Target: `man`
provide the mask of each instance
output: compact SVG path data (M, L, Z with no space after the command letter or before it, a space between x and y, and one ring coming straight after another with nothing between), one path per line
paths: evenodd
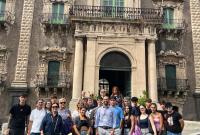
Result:
M29 130L27 135L40 135L40 127L43 119L46 114L46 112L44 108L43 107L43 101L44 103L43 99L40 99L36 101L36 108L33 110L32 110L29 121L29 127L28 125L29 129L28 127Z
M27 127L29 116L31 112L31 108L30 106L26 104L27 97L28 96L24 93L19 96L19 103L13 106L12 107L10 110L10 115L8 123L8 127L7 134L12 135L24 135L25 133L25 127Z
M51 109L51 113L47 113L43 120L42 121L41 128L40 126L41 134L42 135L58 135L62 134L63 128L63 123L62 118L59 114L58 116L58 107L59 107L58 103L53 103Z
M116 135L120 135L122 130L122 125L124 117L123 110L122 111L121 107L117 106L116 103L117 98L113 96L111 96L110 99L110 105L112 109L113 107L115 118L116 116L116 124L115 133L114 134Z
M140 114L139 108L138 105L138 98L136 97L132 97L131 100L131 115L135 116L139 116Z
M90 97L89 96L87 103L87 107L86 116L90 118L91 113L92 111L96 106L94 104L94 100Z
M98 109L99 108L102 106L102 100L103 100L100 96L98 97L97 98L97 107L93 108L91 111L90 116L89 114L89 119L90 119L93 130L92 129L93 135L96 135L94 126L95 120L95 116L96 112Z
M73 121L72 123L71 113L69 109L67 109L65 105L66 105L66 100L65 98L61 98L60 100L59 98L59 105L58 114L62 117L63 123L63 128L64 126L63 131L63 135L67 135L67 134L71 133L72 127L72 125Z
M147 99L145 103L146 107L146 112L149 116L152 112L150 107L152 103L152 100L151 99Z
M96 129L96 135L114 135L115 130L116 126L116 119L114 114L114 110L109 106L109 98L108 96L104 96L103 99L103 106L99 108L98 109L95 116L95 126L94 126Z
M167 103L166 104L167 114L165 115L166 121L166 125L165 125L167 133L167 135L181 135L181 133L184 127L184 122L182 116L177 112L173 110L173 107L171 103L169 102Z

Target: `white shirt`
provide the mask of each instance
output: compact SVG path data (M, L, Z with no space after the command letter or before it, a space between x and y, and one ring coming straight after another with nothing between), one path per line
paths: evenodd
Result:
M43 119L46 114L46 111L44 109L38 110L37 108L33 110L32 109L30 117L30 121L33 121L31 129L31 133L40 133L40 127Z

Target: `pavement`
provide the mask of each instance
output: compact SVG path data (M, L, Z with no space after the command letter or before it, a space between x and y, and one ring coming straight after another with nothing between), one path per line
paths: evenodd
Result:
M182 135L200 135L200 121L185 121L185 125ZM0 135L2 135L1 132L0 130Z
M181 135L200 135L200 121L185 121L185 126L183 132L183 134Z

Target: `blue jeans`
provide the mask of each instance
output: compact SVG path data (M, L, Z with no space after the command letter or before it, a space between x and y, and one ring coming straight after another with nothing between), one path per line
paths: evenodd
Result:
M173 133L169 131L167 131L167 135L183 135L180 133Z

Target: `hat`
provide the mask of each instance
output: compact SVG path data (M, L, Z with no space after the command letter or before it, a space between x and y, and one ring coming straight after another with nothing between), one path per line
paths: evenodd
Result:
M172 107L172 103L171 102L167 102L165 106L167 108L168 108Z

